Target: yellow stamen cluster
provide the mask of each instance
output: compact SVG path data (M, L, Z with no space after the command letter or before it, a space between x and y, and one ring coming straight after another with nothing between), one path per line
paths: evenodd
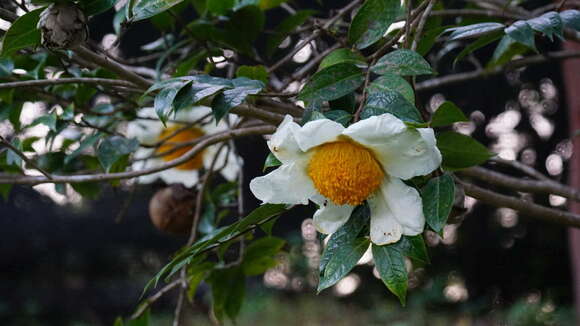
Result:
M170 161L180 157L194 147L190 145L186 146L179 146L185 142L190 142L205 135L201 129L194 127L179 131L182 126L175 126L164 129L159 136L159 140L165 140L163 144L156 149L156 154L161 154L164 161ZM196 170L203 167L203 152L195 156L190 160L176 167L177 169L184 170Z
M347 204L352 205L359 205L373 193L380 185L384 177L384 172L371 151L359 144L347 140L323 144L313 149L314 153L308 165L307 172L314 184L317 190L324 196L336 204L341 205Z

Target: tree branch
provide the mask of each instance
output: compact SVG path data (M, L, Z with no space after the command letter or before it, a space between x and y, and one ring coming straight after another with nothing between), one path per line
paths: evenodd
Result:
M86 78L64 78L54 79L32 80L10 82L0 83L0 89L14 88L23 87L38 87L55 85L64 84L77 83L94 84L111 86L115 86L136 87L133 83L123 80L100 78Z
M23 153L15 147L8 141L4 138L5 137L0 136L0 143L1 143L8 148L22 159L25 163L38 171L44 175L48 180L52 180L53 177L46 171L41 168L31 160Z

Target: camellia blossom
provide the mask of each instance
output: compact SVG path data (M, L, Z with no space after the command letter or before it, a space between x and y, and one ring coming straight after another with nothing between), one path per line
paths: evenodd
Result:
M416 189L407 185L402 181L417 176L428 174L440 166L442 158L436 144L433 128L408 128L403 121L386 112L355 123L346 128L334 121L326 119L311 121L300 127L290 116L286 117L268 142L269 148L282 165L267 175L253 179L250 184L250 189L256 197L266 203L308 204L309 199L320 206L314 215L314 223L319 233L332 234L348 220L354 208L367 200L370 210L370 238L373 243L380 245L397 242L402 235L416 235L423 232L425 220L421 197Z
M211 109L204 106L197 106L190 109L179 110L173 118L177 123L168 122L166 128L159 120L153 108L145 108L139 111L139 117L145 118L132 121L127 125L127 137L131 138L136 137L142 144L153 146L162 141L166 141L160 146L148 148L140 147L134 155L133 169L138 170L158 166L166 162L179 158L191 149L192 145L183 146L183 143L190 142L205 135L221 132L229 129L227 122L227 117L223 119L217 124L211 120ZM240 169L240 158L235 155L231 149L221 148L221 144L216 144L208 147L190 160L176 167L152 174L139 177L137 182L144 183L150 183L160 178L168 184L175 183L182 183L188 188L198 183L200 177L199 171L202 167L209 168L217 154L214 169L221 168L220 173L227 181L234 181Z

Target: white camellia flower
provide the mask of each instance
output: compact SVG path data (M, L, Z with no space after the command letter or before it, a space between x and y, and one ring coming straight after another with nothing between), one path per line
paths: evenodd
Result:
M208 134L224 131L229 129L226 122L227 116L216 125L215 121L211 120L211 108L203 106L197 106L190 109L179 110L173 118L177 123L168 122L165 128L159 119L153 108L144 108L139 111L139 116L151 120L138 119L129 123L127 127L127 138L136 138L144 145L153 145L164 139L166 143L156 148L149 148L139 147L134 156L133 170L139 170L156 166L180 157L192 148L192 146L183 146L166 155L151 158L149 157L170 151L181 143L191 141ZM139 177L137 182L144 183L151 183L160 177L166 184L181 183L187 187L191 187L199 182L199 169L210 167L216 154L218 154L214 168L219 168L223 167L220 171L223 177L229 181L235 180L240 169L240 159L232 151L226 148L220 149L221 144L216 144L208 147L189 161L176 167L152 174ZM181 122L194 123L191 127L181 130L187 125Z
M442 158L437 148L433 130L429 128L409 128L401 120L386 112L355 123L346 128L334 121L326 119L315 120L300 126L288 115L268 142L269 148L282 165L267 175L253 179L250 184L250 189L257 198L267 203L308 204L309 199L321 207L314 213L314 223L319 232L327 234L333 233L348 220L354 208L367 200L370 208L370 238L373 243L380 245L397 242L402 235L416 235L423 232L425 220L423 213L421 197L416 189L405 184L402 180L430 173L440 166Z

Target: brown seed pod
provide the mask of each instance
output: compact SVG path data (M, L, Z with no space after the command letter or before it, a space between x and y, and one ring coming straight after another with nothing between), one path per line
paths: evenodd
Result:
M188 235L192 226L194 207L194 194L181 184L173 184L156 192L149 202L149 214L152 222L158 230L175 235Z
M70 49L82 44L87 40L88 36L87 19L82 10L75 5L70 3L53 3L41 13L37 28L41 31L42 45L50 49Z

